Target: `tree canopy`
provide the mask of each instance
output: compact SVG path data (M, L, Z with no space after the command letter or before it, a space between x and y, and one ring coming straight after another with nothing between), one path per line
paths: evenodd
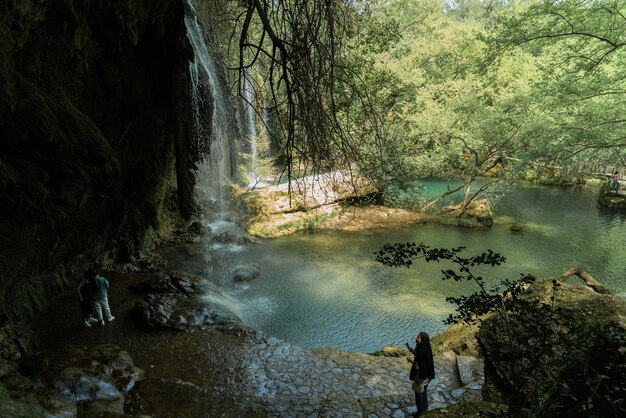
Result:
M231 66L254 76L262 99L255 107L269 109L274 157L290 174L350 167L375 180L383 190L414 188L417 178L436 177L459 181L466 190L466 199L471 199L470 188L477 177L489 176L493 185L512 179L548 177L555 181L589 177L625 165L626 125L626 53L626 4L618 0L443 0L337 1L253 0L231 3L235 29L230 44L238 58Z

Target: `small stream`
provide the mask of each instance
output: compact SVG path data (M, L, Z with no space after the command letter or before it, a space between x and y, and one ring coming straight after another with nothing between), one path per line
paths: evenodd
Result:
M202 242L184 250L166 249L164 255L169 261L169 267L209 277L225 295L232 307L248 325L305 347L331 347L351 351L371 352L387 344L402 344L422 329L434 335L447 328L443 321L454 309L444 298L476 290L471 283L442 282L440 270L449 266L438 263L417 262L411 269L385 267L375 262L373 253L387 242L418 241L434 247L466 246L468 255L491 249L508 257L505 265L483 272L492 280L516 278L523 272L542 277L557 277L574 265L579 265L610 289L622 294L626 292L626 214L600 211L596 206L597 189L590 187L582 189L518 185L504 191L494 208L496 222L491 229L470 229L438 224L419 224L396 228L350 233L327 231L297 234L252 245L222 244L211 242L211 237L221 231L236 228L232 222L220 221L212 224L213 233ZM250 282L234 283L231 271L238 265L257 266L261 275ZM527 224L526 232L512 232L509 228L512 222ZM436 181L426 184L430 191L444 186Z

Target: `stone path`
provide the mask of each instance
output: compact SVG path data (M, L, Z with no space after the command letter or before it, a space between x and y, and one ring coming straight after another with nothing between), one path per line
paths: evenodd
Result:
M246 371L244 379L249 384L249 390L265 400L270 416L287 417L389 417L400 418L415 413L414 398L408 378L410 365L406 357L382 357L329 349L307 350L272 337L266 338L258 331L254 337L254 344L249 351L251 355L241 367ZM452 351L435 357L436 377L428 387L431 408L442 408L463 401L474 401L482 399L480 393L484 380L482 374L482 361L468 357L458 358Z

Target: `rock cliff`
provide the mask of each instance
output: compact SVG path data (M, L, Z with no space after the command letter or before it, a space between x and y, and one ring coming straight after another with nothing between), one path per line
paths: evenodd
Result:
M73 273L107 252L123 259L144 245L152 233L163 226L166 205L188 218L193 209L194 165L190 142L187 61L192 58L183 23L184 8L182 2L171 0L142 1L138 0L112 1L70 0L14 1L0 2L0 214L0 319L25 319L74 281Z

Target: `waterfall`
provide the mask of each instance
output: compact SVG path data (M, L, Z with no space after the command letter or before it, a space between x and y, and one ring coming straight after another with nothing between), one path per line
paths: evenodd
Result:
M199 170L199 183L198 192L201 198L207 198L217 203L221 210L226 198L226 186L231 183L236 167L237 142L239 134L232 98L226 86L225 77L218 63L218 54L215 47L209 50L206 41L191 0L186 0L186 11L184 19L188 37L194 52L194 60L189 62L193 116L193 132L194 138L199 148L206 156Z
M251 177L252 182L256 182L257 172L257 130L256 126L255 91L254 81L250 76L247 71L244 70L242 81L242 89L244 100L244 113L247 130L250 155L251 160L249 177Z

